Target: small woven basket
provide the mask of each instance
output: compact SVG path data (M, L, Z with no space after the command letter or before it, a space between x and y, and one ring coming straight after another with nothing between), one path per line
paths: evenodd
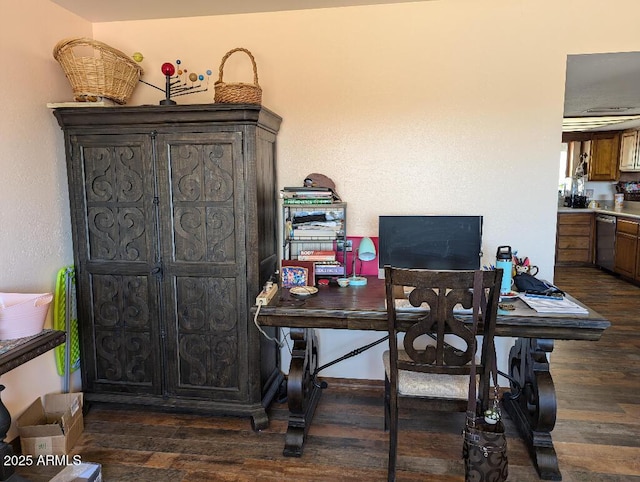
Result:
M122 52L104 43L86 38L62 39L54 48L53 55L62 67L66 76L71 84L76 101L95 101L102 97L112 100L119 104L126 104L143 73L143 69L133 60ZM94 56L78 56L73 52L79 47L91 48Z
M244 48L235 48L227 53L222 59L219 69L219 76L218 80L215 84L214 102L219 103L244 104L261 104L262 94L262 90L258 83L258 78L256 62L250 51ZM234 52L243 52L247 54L252 62L254 77L254 84L240 83L227 83L223 82L223 69L226 61Z

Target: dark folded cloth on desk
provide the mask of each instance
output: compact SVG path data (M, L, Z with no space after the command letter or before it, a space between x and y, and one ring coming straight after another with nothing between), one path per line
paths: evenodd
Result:
M328 220L325 212L321 214L310 214L306 215L294 216L292 222L294 224L302 224L312 222L324 222Z
M521 273L514 276L514 284L519 292L526 292L543 295L550 295L555 293L565 295L562 291L553 285L545 281L538 279L527 273Z

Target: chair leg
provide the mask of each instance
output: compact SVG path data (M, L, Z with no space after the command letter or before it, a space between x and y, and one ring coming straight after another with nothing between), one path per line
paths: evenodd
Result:
M385 383L384 406L384 430L385 432L389 430L390 404L390 383L386 374L385 375Z
M395 482L396 478L397 445L398 439L398 405L397 400L398 396L396 391L391 391L390 395L389 420L389 447L388 470L388 482Z

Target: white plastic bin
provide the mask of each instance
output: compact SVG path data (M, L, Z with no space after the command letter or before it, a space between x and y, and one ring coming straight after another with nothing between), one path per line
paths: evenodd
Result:
M49 293L36 294L16 293L0 293L0 340L12 339L32 336L40 333L43 329L50 303L53 299L53 294Z

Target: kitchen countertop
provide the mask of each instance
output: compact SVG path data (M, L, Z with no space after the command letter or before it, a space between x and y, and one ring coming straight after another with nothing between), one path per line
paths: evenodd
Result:
M612 202L611 204L603 203L597 208L572 208L561 206L558 207L558 213L587 213L591 212L640 219L640 202L625 202L622 208L614 208Z

